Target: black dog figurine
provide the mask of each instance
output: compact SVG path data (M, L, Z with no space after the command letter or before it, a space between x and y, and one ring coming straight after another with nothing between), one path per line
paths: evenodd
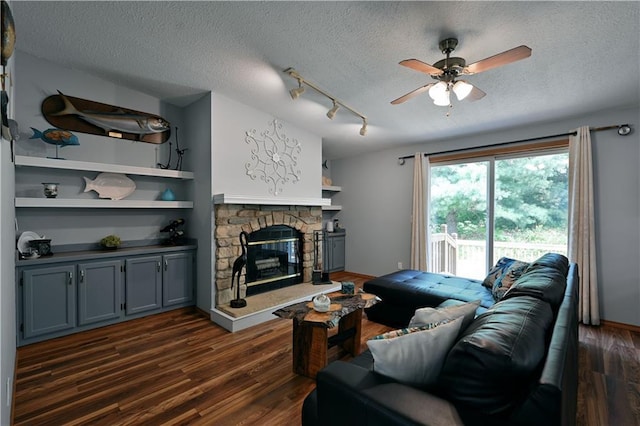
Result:
M242 253L233 263L232 276L231 282L233 291L233 284L234 278L237 272L236 293L236 299L230 301L230 306L233 308L238 308L245 307L247 304L246 300L240 297L240 279L242 268L246 265L248 244L248 234L244 231L242 231L239 236Z

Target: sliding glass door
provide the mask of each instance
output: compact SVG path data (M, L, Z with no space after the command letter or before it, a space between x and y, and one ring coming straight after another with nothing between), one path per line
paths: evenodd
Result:
M430 222L429 226L431 250L430 271L444 272L466 277L481 279L485 277L490 266L504 256L526 261L534 260L544 253L551 251L566 254L567 240L568 153L556 151L522 155L506 155L444 163L431 164L430 187Z

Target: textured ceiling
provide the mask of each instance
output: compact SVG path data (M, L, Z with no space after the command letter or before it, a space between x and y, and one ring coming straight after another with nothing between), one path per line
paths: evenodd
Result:
M640 2L197 2L33 2L11 1L17 34L16 49L143 91L182 107L210 90L272 114L322 137L324 155L331 159L379 149L576 116L621 106L638 105L640 96ZM532 57L466 78L488 94L477 102L453 102L452 116L446 117L447 108L433 105L426 93L394 107L390 101L433 80L428 76L398 65L402 59L415 58L431 64L443 58L437 42L452 35L461 41L454 54L471 63L523 44L532 48ZM308 91L294 102L287 92L298 84L282 71L293 66L302 76L369 118L368 135L359 136L360 120L342 109L332 121L324 115L332 103Z

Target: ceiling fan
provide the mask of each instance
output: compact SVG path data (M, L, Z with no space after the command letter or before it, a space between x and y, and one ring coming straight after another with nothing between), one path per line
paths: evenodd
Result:
M451 106L450 93L453 91L459 101L466 99L472 101L480 99L486 95L483 91L464 80L456 79L462 75L470 75L482 72L526 58L531 55L531 49L524 45L519 46L495 55L467 65L465 59L458 57L449 57L458 45L458 40L454 38L447 38L439 42L439 49L447 57L431 65L416 59L409 59L403 60L398 64L429 75L439 82L426 84L392 101L393 105L402 103L424 92L428 92L435 105L444 106Z

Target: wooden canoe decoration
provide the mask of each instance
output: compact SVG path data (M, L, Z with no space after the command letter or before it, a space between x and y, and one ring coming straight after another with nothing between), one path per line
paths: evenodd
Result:
M42 103L42 114L49 123L58 128L72 131L157 144L162 144L170 138L170 123L160 116L83 99L65 95L58 91L58 95L48 96Z

